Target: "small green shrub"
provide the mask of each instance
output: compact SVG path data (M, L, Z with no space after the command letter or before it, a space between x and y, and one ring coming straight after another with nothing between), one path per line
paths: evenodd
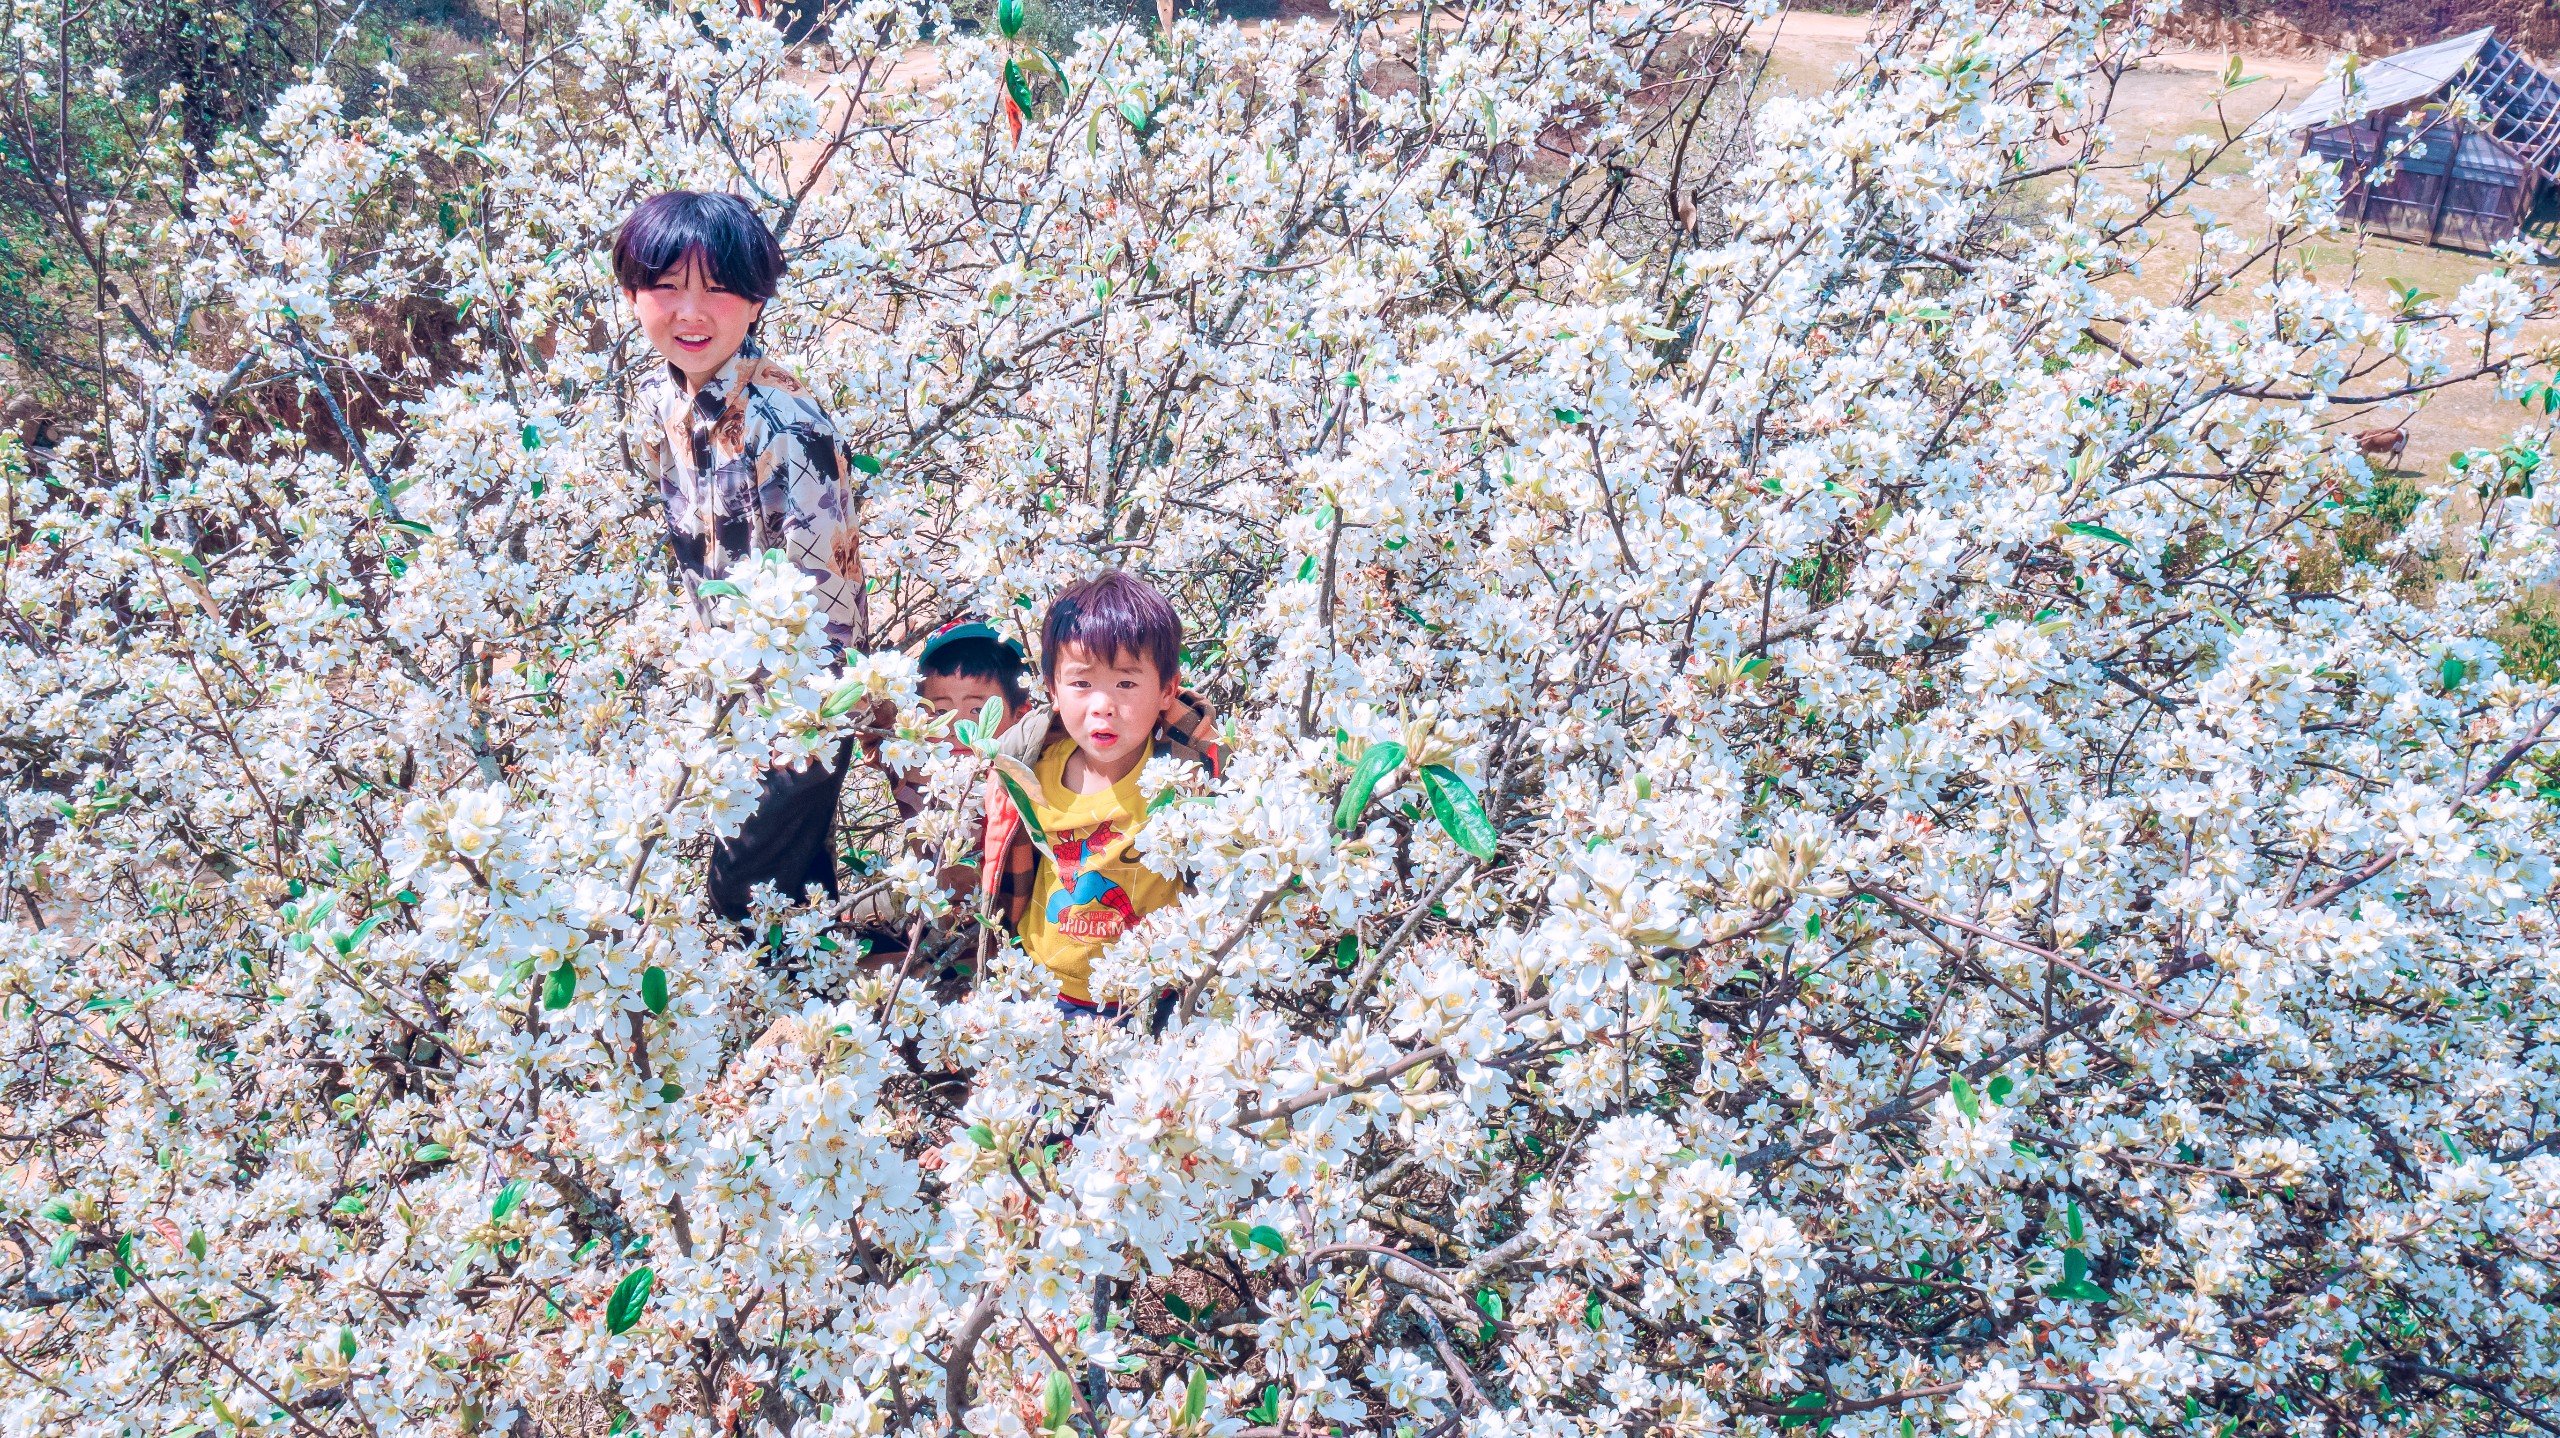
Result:
M2501 649L2503 667L2512 674L2540 682L2560 681L2560 596L2541 592L2516 605L2492 636Z

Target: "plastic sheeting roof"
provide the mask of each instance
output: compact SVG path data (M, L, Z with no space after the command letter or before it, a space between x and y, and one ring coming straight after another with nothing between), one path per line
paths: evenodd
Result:
M2455 85L2476 95L2488 130L2545 180L2560 182L2560 83L2493 38L2492 29L2482 28L2450 39L2363 63L2357 74L2362 88L2353 98L2355 108L2376 114L2433 97ZM2328 81L2291 112L2261 122L2280 132L2316 130L2341 122L2351 109L2342 77Z
M2491 39L2493 27L2485 27L2456 37L2386 57L2363 61L2356 75L2362 87L2353 102L2372 112L2431 96L2455 80ZM2349 111L2350 101L2344 76L2325 81L2311 96L2277 122L2277 128L2287 132L2325 126Z

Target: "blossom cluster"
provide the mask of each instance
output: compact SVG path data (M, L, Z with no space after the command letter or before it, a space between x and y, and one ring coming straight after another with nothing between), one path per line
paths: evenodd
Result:
M1256 1434L2184 1434L2503 1431L2560 1395L2560 966L2550 894L2560 690L2498 639L2556 573L2549 386L2503 446L2414 481L2377 474L2341 420L2461 382L2527 393L2560 301L2520 253L2450 295L2373 305L2310 257L2342 245L2339 174L2262 133L2217 135L2137 171L2113 165L2106 92L2159 16L2089 0L1913 6L1824 94L1771 96L1745 39L1763 6L1339 3L1332 22L1098 27L1051 56L994 20L859 0L803 51L744 14L610 0L525 14L554 31L481 115L399 119L314 80L201 156L187 213L151 229L169 329L123 340L94 425L40 454L1 440L0 1078L9 1088L0 1429L13 1433ZM978 773L918 704L912 643L961 614L1028 635L1047 595L1107 563L1153 576L1186 615L1186 680L1219 702L1223 774L1166 776L1141 852L1186 886L1096 965L1131 1021L1062 1020L1038 969L934 875L966 846ZM645 357L599 250L634 195L681 185L747 193L781 232L793 274L763 327L859 455L874 631L842 658L788 564L742 566L699 626L676 593L624 406ZM701 865L775 766L825 762L852 736L916 771L928 806L831 903L782 894L741 931L705 909ZM841 915L860 895L895 908L933 961L869 962ZM407 305L449 321L452 353L410 365L370 319Z

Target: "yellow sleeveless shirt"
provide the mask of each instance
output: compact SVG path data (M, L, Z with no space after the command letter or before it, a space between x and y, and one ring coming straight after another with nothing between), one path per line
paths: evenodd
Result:
M1042 755L1035 772L1039 782L1032 796L1038 824L1048 837L1056 863L1043 856L1018 931L1025 952L1056 974L1062 994L1081 1002L1093 1002L1088 988L1093 958L1147 914L1174 902L1182 892L1179 883L1141 865L1133 854L1131 840L1148 815L1136 768L1107 790L1081 795L1066 787L1062 772L1075 747L1071 739L1058 739Z

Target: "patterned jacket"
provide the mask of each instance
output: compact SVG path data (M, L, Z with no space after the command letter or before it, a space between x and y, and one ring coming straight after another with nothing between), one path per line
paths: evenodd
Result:
M1003 786L991 782L985 786L980 882L993 907L1009 926L1016 926L1030 899L1040 860L1039 852ZM1213 777L1222 771L1222 756L1215 740L1215 711L1203 697L1184 689L1152 738L1151 756L1169 756L1203 765ZM1000 751L1024 763L1035 765L1054 740L1069 737L1053 708L1044 705L1030 710L1002 738Z
M699 585L723 577L738 560L776 548L815 581L829 640L841 652L861 645L867 633L867 603L848 453L825 412L784 367L758 353L751 341L688 401L680 372L670 363L641 385L633 410L643 462L658 482L672 548L698 615L708 617Z

